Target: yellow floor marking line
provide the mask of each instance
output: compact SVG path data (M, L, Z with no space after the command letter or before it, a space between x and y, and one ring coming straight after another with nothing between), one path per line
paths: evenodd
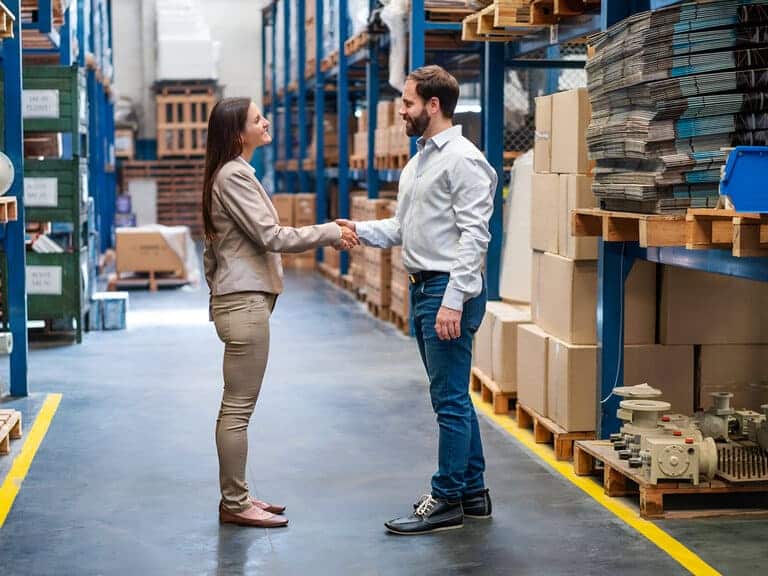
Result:
M26 435L26 439L20 453L15 457L10 470L0 487L0 529L3 526L40 445L45 437L51 422L58 408L62 398L62 394L48 394L30 430Z
M705 562L697 555L669 534L650 521L640 518L637 512L620 500L607 496L602 487L588 477L580 477L575 474L572 463L557 461L552 450L547 446L535 443L531 432L518 428L515 421L508 416L494 414L491 404L483 403L479 394L471 391L471 397L476 408L555 470L627 524L636 530L661 549L694 575L711 576L719 576L719 572Z

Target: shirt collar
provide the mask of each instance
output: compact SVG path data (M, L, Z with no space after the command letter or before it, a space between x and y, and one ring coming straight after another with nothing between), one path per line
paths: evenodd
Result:
M437 134L430 139L438 149L441 149L450 141L462 135L462 125L455 125ZM417 142L419 149L423 149L428 141L422 137L417 140Z
M238 161L239 161L247 166L251 169L251 171L255 173L255 169L250 163L245 160L242 156L238 155L236 159Z

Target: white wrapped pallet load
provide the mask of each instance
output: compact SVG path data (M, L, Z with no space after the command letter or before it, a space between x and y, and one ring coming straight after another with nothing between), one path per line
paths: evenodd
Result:
M410 6L409 0L382 0L383 8L381 14L382 20L389 29L390 33L389 84L402 93L404 87L408 52L408 21Z
M348 13L350 24L350 31L349 38L353 37L365 31L367 27L367 24L370 12L369 0L348 0Z
M289 83L298 83L298 69L299 65L298 52L298 5L297 0L290 0L289 10L290 16L290 25L288 29L290 46L289 79Z
M285 47L284 43L286 26L285 25L283 2L287 0L278 0L276 7L275 41L276 45L275 50L275 68L277 73L276 84L277 91L286 87L285 68Z
M505 202L504 219L504 233L502 243L502 259L499 292L502 298L508 301L527 303L531 302L532 266L531 233L531 204L533 161L533 152L529 151L517 159L512 170L509 193Z
M338 50L338 0L324 0L323 5L323 39L324 49L321 58L325 58L334 52Z
M157 26L157 80L183 80L218 79L219 44L211 38L210 30L203 16L199 0L156 0Z

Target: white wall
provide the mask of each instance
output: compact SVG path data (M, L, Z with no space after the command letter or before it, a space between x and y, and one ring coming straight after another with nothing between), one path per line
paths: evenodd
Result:
M131 98L136 106L141 127L139 138L154 138L156 117L152 85L155 81L156 39L155 0L121 0L113 3L113 18L115 81L115 90L118 97L123 96ZM252 0L217 0L213 2L203 1L201 5L213 39L220 43L219 83L223 85L223 96L252 96L260 105L262 92L261 71L261 14L260 3Z

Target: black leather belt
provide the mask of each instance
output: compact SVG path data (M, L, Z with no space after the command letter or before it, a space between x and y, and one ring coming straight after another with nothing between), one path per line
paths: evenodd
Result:
M450 273L438 271L423 271L410 274L408 277L411 284L417 284L422 283L432 278L443 275L447 275Z

